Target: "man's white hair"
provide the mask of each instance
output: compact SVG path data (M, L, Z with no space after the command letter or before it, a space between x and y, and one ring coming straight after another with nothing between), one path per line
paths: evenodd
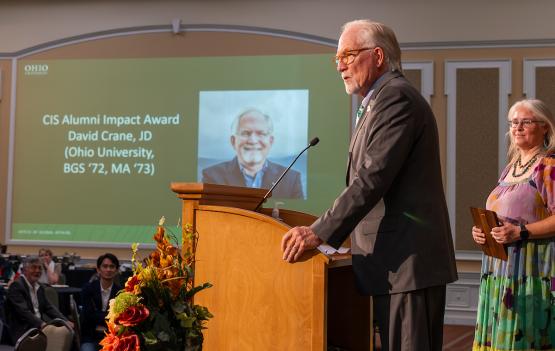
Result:
M357 42L362 47L379 47L383 50L388 68L391 70L396 70L402 73L401 58L401 50L395 34L392 29L381 23L365 19L356 20L345 23L342 27L341 33L345 32L348 29L355 27L359 28Z
M268 132L271 136L272 135L274 130L273 123L270 117L259 110L254 108L251 108L246 110L234 118L234 119L231 125L231 131L233 135L237 135L239 131L238 129L239 127L240 121L243 117L248 116L259 116L263 117L268 126Z

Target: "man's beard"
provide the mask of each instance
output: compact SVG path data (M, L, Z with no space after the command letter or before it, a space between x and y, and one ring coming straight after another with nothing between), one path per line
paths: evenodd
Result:
M360 92L360 87L355 84L349 83L344 83L345 87L345 90L348 95L358 94L359 90Z
M265 158L261 151L257 151L251 150L253 151L243 151L242 153L242 157L245 163L250 165L259 164L263 162L264 162Z

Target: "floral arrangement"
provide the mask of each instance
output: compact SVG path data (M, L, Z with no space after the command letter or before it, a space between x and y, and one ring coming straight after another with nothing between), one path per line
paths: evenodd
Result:
M177 242L175 235L166 235L164 225L164 217L161 218L154 239L157 247L142 264L136 261L138 243L132 246L133 254L132 258L133 274L127 281L124 287L110 303L107 319L108 331L100 343L103 351L149 351L153 350L178 351L201 350L203 339L202 330L206 321L212 317L207 308L193 303L193 296L198 292L212 285L208 283L198 286L193 285L195 251L198 235L191 230L190 226L186 226L182 241L182 251L170 241Z

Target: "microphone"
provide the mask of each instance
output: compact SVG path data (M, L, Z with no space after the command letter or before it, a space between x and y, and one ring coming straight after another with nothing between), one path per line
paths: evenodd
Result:
M319 143L319 139L320 138L316 137L309 142L308 146L304 148L284 171L273 185L264 196L262 199L255 208L254 211L258 211L260 207L265 201L268 198L272 191L282 179L289 170L301 155L308 149L313 146L317 145Z

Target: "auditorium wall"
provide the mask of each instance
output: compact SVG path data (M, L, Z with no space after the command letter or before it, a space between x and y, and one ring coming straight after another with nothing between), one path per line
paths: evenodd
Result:
M124 43L132 49L142 30L154 27L168 29L161 36L171 34L171 21L180 19L184 35L205 35L211 47L227 47L213 32L225 31L241 35L241 30L260 28L274 32L283 37L293 32L331 43L319 50L333 56L333 42L338 38L338 29L343 22L354 18L369 17L386 23L395 29L403 50L403 61L409 78L430 102L438 122L444 180L460 270L475 271L479 265L480 250L471 241L468 206L481 206L494 183L505 160L506 140L506 112L512 103L524 97L541 97L555 109L554 77L555 67L555 27L549 25L555 5L549 1L536 1L531 5L516 1L462 2L428 1L424 4L407 1L380 2L356 1L335 2L327 1L160 1L83 1L77 2L55 1L2 1L0 8L0 208L6 207L6 176L8 172L8 140L11 87L11 57L46 46L60 46L59 50L78 50L78 46L66 46L71 40L92 37L99 43L113 41L119 48ZM84 257L96 257L104 248L76 248L54 247L55 254L75 251ZM36 246L12 246L10 252L37 252ZM129 249L111 249L121 257L130 257ZM188 33L188 28L205 27L205 32ZM0 229L5 227L5 211L0 211ZM106 34L105 38L93 34Z

